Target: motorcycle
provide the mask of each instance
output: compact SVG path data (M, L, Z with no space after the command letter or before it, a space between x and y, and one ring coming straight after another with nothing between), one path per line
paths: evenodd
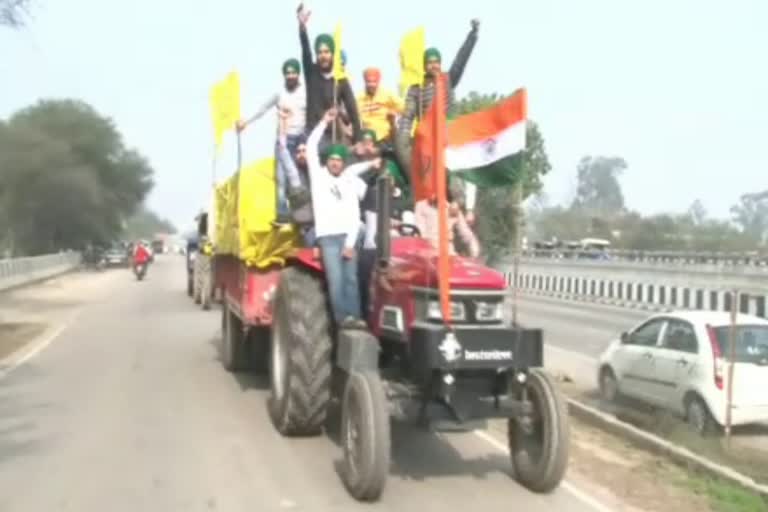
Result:
M134 273L138 281L140 281L144 278L146 274L147 264L145 263L139 263L134 265Z

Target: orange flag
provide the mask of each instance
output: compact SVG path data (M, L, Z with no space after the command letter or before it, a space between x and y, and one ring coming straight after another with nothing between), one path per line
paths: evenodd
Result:
M411 160L411 179L414 201L425 199L434 199L437 193L436 182L436 143L440 146L444 164L444 149L447 143L446 134L446 124L445 99L447 74L442 74L442 80L437 80L432 103L420 121L415 132ZM443 140L436 140L436 129L438 124L442 126ZM436 98L442 98L442 101L435 101ZM444 170L440 171L444 177Z

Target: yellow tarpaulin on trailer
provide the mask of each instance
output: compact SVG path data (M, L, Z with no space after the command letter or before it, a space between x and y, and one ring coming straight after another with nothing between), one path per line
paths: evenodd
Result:
M265 158L242 167L240 171L216 188L216 213L217 253L236 255L250 267L264 268L274 264L282 265L293 250L300 246L299 232L292 226L277 229L272 224L276 217L276 185L274 167L275 163L274 158Z

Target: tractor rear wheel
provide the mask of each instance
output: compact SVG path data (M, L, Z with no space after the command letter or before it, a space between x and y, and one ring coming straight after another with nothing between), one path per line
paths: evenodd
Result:
M330 331L329 307L322 281L301 268L291 267L282 270L274 300L273 323L271 332L270 361L271 388L268 403L269 414L277 430L285 436L307 436L321 433L326 417L330 394L332 370L332 344Z
M553 382L542 370L531 370L525 385L527 397L533 404L533 414L527 418L513 418L508 421L508 438L510 454L516 478L522 485L535 492L548 493L558 486L565 475L569 454L570 431L566 404Z
M342 405L341 439L344 455L344 464L342 475L347 490L356 499L362 501L373 501L378 500L385 486L389 470L391 454L391 445L390 422L386 398L381 380L377 373L372 371L353 371L347 378Z
M225 368L231 372L246 370L249 365L249 347L245 338L241 319L230 309L226 303L222 309L223 318L222 362Z

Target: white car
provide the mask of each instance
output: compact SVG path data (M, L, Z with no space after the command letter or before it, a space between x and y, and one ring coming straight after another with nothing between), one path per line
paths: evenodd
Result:
M671 410L683 416L699 434L712 433L726 424L726 417L730 346L731 313L712 311L675 311L652 315L611 343L599 359L598 372L599 388L604 399L613 401L620 395L630 397L663 409ZM768 422L768 321L755 316L738 314L736 324L736 339L733 377L732 426Z

